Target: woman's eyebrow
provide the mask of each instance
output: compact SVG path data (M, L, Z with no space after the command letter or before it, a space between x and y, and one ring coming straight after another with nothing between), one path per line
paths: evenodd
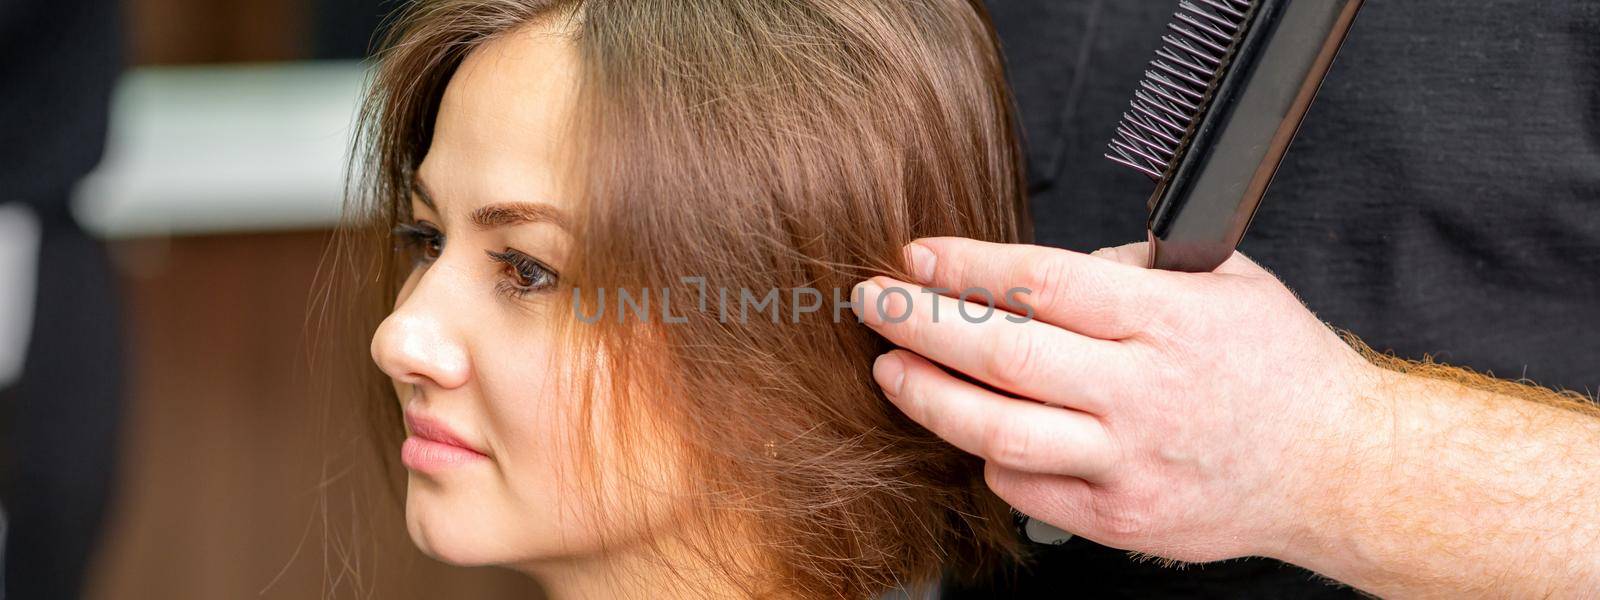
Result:
M437 206L434 200L426 185L419 174L414 174L412 178L412 190L422 203L432 211L436 213L438 212Z
M534 202L510 202L487 205L474 210L471 216L472 221L479 229L490 229L528 223L547 223L552 224L571 232L569 221L561 210L549 204Z
M471 216L471 220L475 226L481 229L490 229L528 223L549 223L571 232L570 223L564 212L550 204L534 202L509 202L487 205L474 210ZM413 177L413 188L419 200L431 210L438 212L437 205L422 178L418 175Z

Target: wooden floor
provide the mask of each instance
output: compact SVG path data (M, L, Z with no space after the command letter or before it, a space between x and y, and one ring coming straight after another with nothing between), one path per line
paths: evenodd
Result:
M298 233L119 242L113 247L124 285L132 378L122 436L122 460L101 551L96 559L87 596L94 599L371 598L540 598L536 585L520 575L500 570L450 568L421 556L405 537L396 501L365 483L382 478L354 433L362 430L330 408L309 366L306 306L327 233Z

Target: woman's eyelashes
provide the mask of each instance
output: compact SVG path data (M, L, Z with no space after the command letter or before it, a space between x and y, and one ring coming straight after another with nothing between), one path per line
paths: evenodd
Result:
M559 280L558 273L543 262L523 252L507 247L504 251L485 251L491 260L501 267L502 277L496 283L497 290L510 296L521 298L529 294L545 292L554 288ZM414 268L430 265L442 255L446 238L437 226L427 221L416 221L397 224L393 231L397 244L396 250L407 254Z
M396 251L406 253L414 267L431 263L439 258L442 253L445 237L438 227L428 221L416 221L414 222L403 222L396 225L393 230L394 237L397 242Z
M500 291L514 297L523 297L529 294L546 292L555 288L559 278L558 274L546 264L522 252L509 248L500 252L486 251L491 259L504 265L507 277L496 286Z

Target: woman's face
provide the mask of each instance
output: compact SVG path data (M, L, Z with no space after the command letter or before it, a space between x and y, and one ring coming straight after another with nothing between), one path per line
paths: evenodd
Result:
M576 398L565 381L573 369L559 346L553 326L572 296L558 283L572 240L567 222L573 208L562 164L577 74L576 55L569 40L532 28L506 35L473 51L454 74L443 96L431 144L421 165L411 206L413 219L399 226L413 243L416 265L399 293L394 310L375 333L371 349L375 361L391 378L405 415L408 435L401 452L408 474L406 513L409 534L422 550L444 561L459 564L510 564L572 555L594 549L599 540L590 525L600 520L625 532L632 515L607 514L587 500L613 483L574 480L572 469L578 462L572 441L577 420L588 419L602 433L606 415L575 415Z

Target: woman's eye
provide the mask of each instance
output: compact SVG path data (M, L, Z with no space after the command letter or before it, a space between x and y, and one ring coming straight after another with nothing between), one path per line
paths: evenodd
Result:
M559 279L557 273L540 261L524 253L509 248L502 252L487 251L488 255L495 261L504 265L507 272L507 279L501 282L500 288L512 295L520 297L527 294L546 291L554 287Z
M409 253L414 264L421 264L430 263L439 258L442 253L445 239L442 233L435 225L425 221L418 221L411 223L400 223L394 229L394 236L397 241L397 251L403 251Z

